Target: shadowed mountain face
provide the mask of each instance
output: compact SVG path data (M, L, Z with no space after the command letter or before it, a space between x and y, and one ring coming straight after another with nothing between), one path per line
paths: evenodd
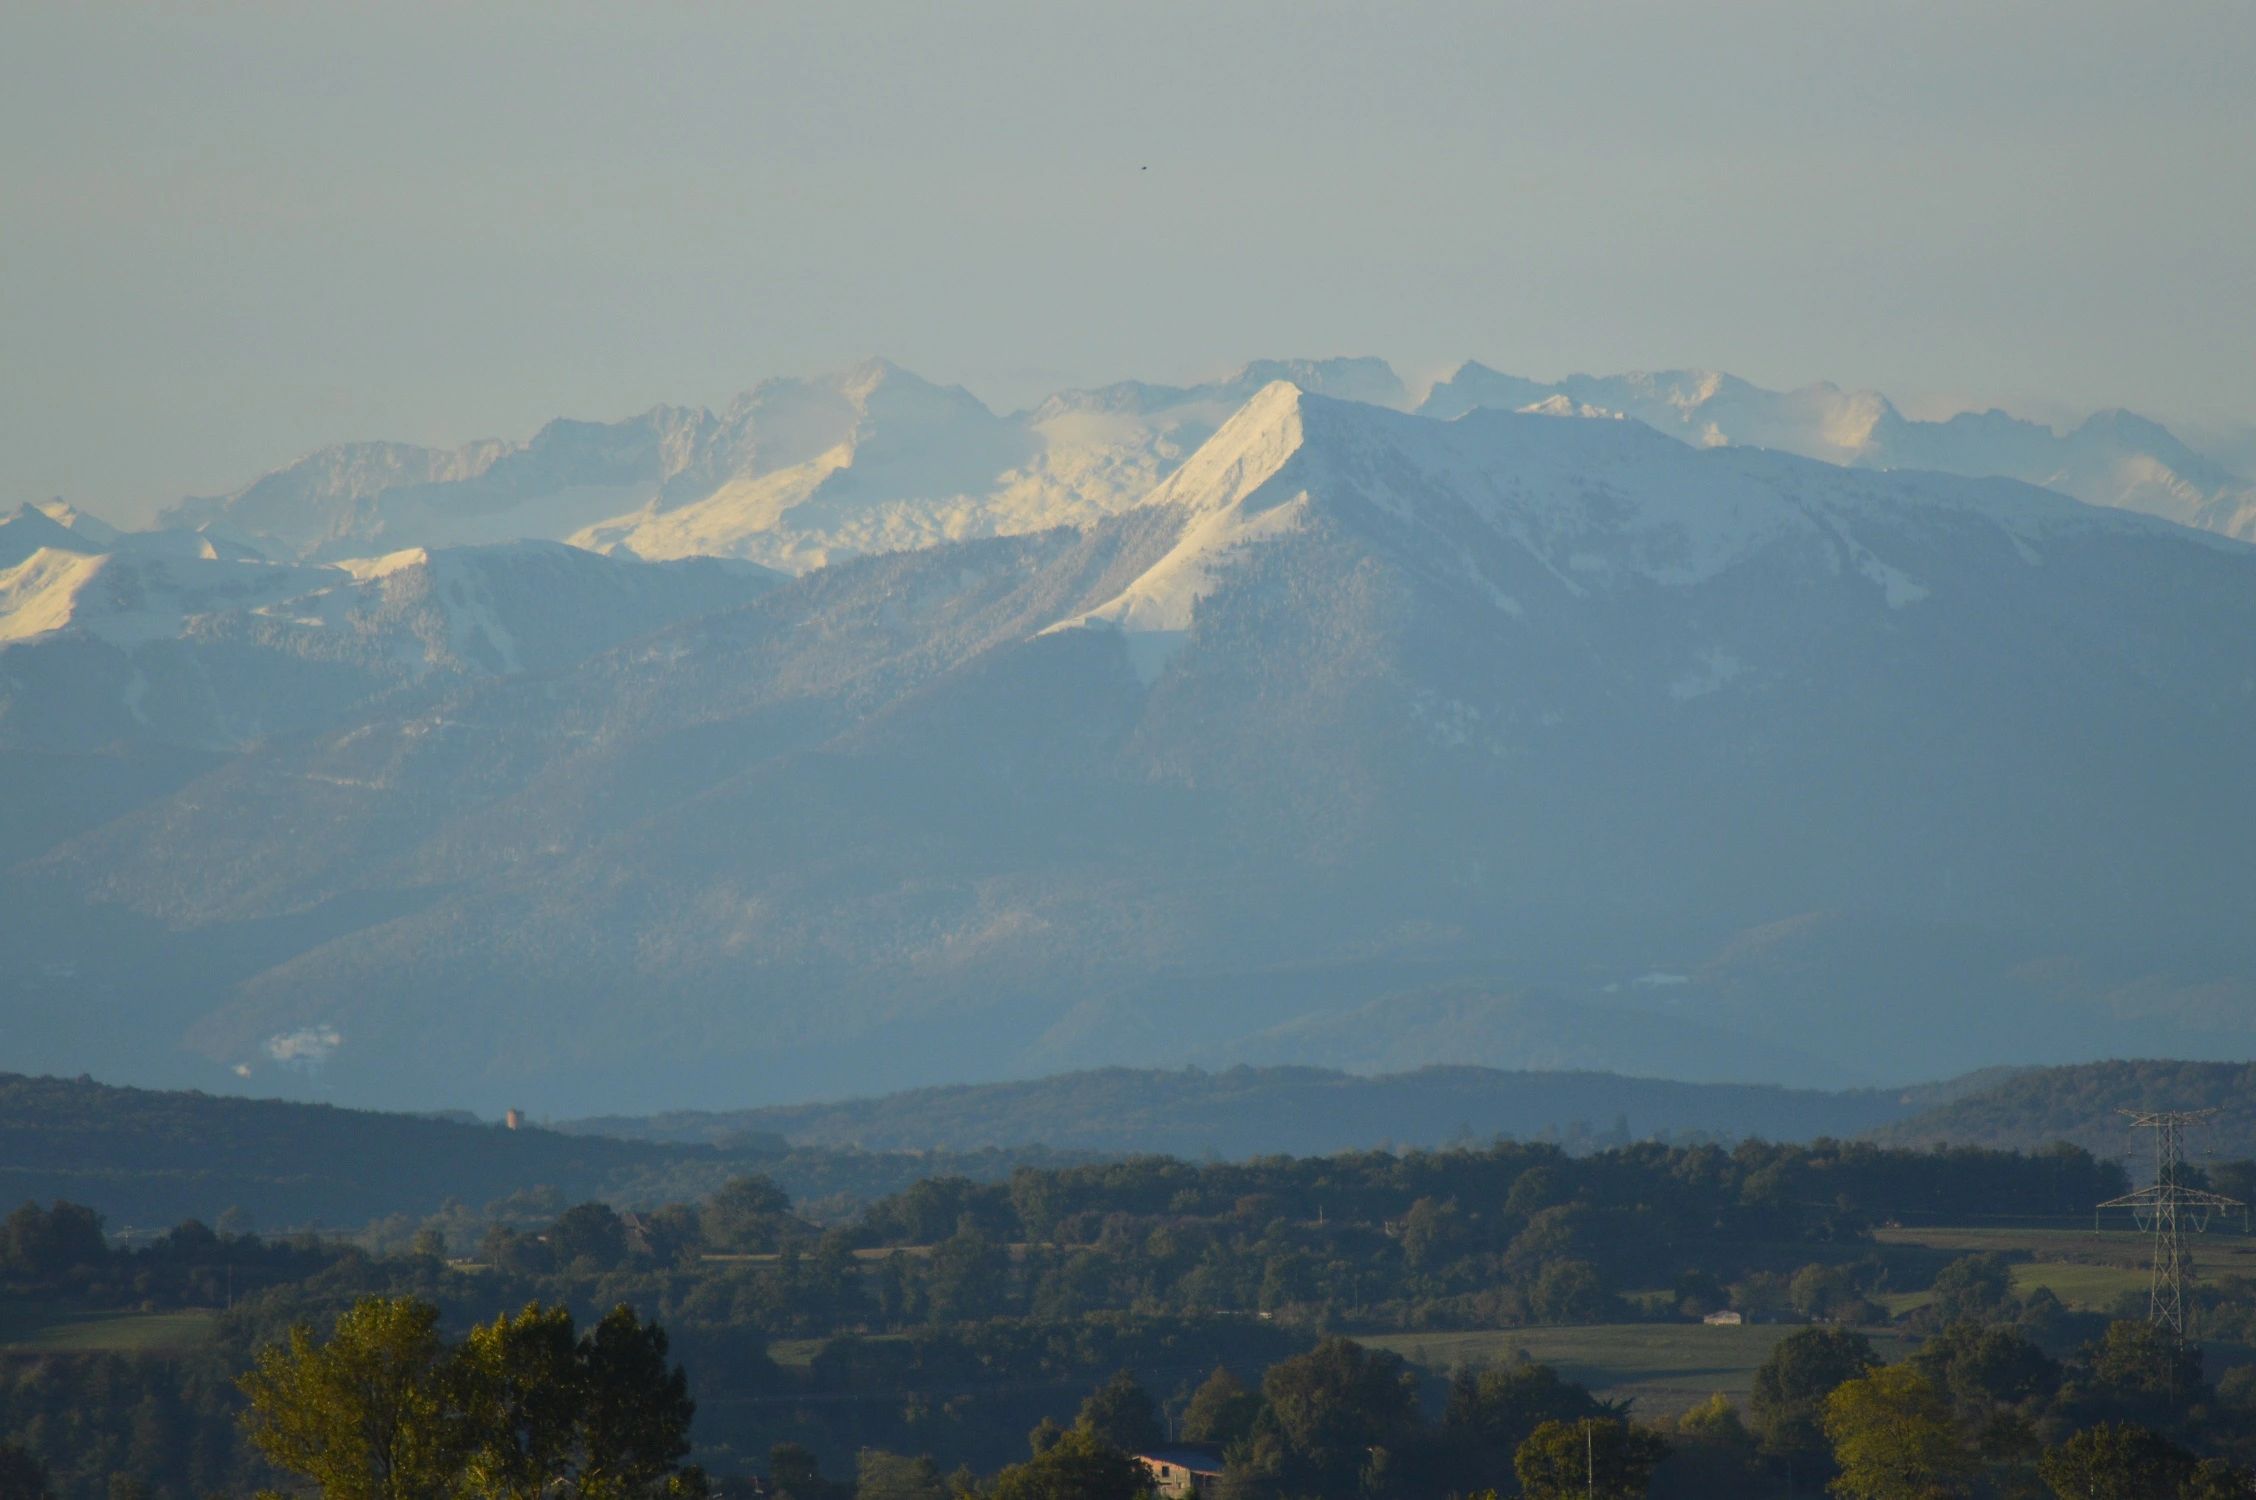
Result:
M95 1050L180 1077L312 1068L337 1096L399 1103L502 1095L556 1113L821 1095L1104 1062L1536 1063L1804 1082L1884 1081L2162 1044L2198 1056L2247 1049L2256 813L2238 764L2256 718L2256 551L2008 482L1849 470L1744 447L1693 449L1635 423L1477 410L1449 423L1319 397L1280 382L1258 392L1143 501L1098 524L857 559L555 669L468 680L400 711L234 756L168 795L11 869L0 958L26 1026L18 1065L75 1071Z

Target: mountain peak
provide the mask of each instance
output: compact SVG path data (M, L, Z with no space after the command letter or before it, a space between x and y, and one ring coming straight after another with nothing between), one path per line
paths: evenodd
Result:
M851 397L865 397L883 385L898 383L926 386L932 384L883 356L870 356L833 378L841 392Z
M52 549L59 552L85 554L103 550L103 545L54 516L48 508L24 502L13 511L0 516L0 569L14 567L42 549Z
M1291 380L1277 379L1262 387L1142 503L1148 507L1191 506L1207 512L1237 505L1270 480L1306 440L1305 412L1311 404L1319 408L1339 405L1312 396Z

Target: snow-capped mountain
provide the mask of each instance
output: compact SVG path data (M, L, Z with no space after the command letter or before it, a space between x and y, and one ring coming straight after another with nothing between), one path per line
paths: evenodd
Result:
M1879 1079L2139 1048L2237 1056L2256 1038L2254 802L2234 791L2256 719L2256 548L2010 481L1834 466L1751 446L1689 447L1636 422L1481 409L1441 422L1267 384L1144 496L1086 527L1001 535L840 562L548 672L458 677L439 695L370 703L346 725L258 746L17 863L1 881L0 975L70 972L73 1003L27 1008L23 1066L72 1067L94 1018L130 1012L161 970L167 1007L147 1025L148 1066L278 1075L309 1028L336 1039L322 1085L343 1097L394 1100L404 1058L434 1099L495 1092L592 1108L833 1092L1075 1064L1276 1054L1340 1062L1388 1027L1461 1061L1508 1062L1533 1043L1595 1067L1641 1014L1682 1048L1682 1075ZM1179 411L1191 402L1122 389L1085 407Z
M664 406L619 423L555 421L522 445L489 440L446 451L381 442L327 448L229 495L184 500L165 513L163 528L222 525L283 557L326 561L403 549L542 537L654 559L709 555L741 558L796 572L851 556L1093 522L1137 500L1260 386L1280 377L1353 398L1404 404L1408 398L1393 370L1378 359L1258 361L1228 379L1190 388L1130 384L1058 395L1031 411L999 416L960 388L937 386L880 359L828 377L763 381L720 412Z
M372 442L325 449L229 495L180 501L156 535L198 527L205 542L246 554L313 562L532 537L655 559L717 554L797 573L849 557L1096 522L1141 499L1262 386L1284 379L1311 393L1398 409L1412 403L1397 374L1378 358L1256 361L1229 378L1190 387L1131 382L1058 394L1024 412L996 414L963 389L935 385L880 359L831 376L763 381L720 412L665 405L620 422L555 421L525 442L482 441L447 451ZM1480 406L1626 415L1693 444L1770 447L1847 466L2017 477L2098 504L2135 509L2227 535L2256 537L2256 486L2189 448L2158 424L2121 412L2100 413L2066 434L1992 410L1929 423L1906 419L1883 396L1821 384L1782 394L1716 372L1680 371L1535 382L1469 363L1426 395L1421 412L1446 419Z
M198 531L131 532L102 543L92 528L64 528L44 512L24 509L0 524L0 560L38 544L0 572L0 746L80 751L131 740L223 751L327 723L385 693L463 678L555 669L644 631L747 599L776 580L766 569L715 560L662 565L606 558L548 541L407 552L336 564L282 564L237 555Z
M1848 391L1824 382L1789 392L1770 391L1715 371L1671 371L1598 377L1577 375L1549 385L1468 363L1432 390L1419 410L1445 419L1482 406L1522 410L1548 402L1570 403L1593 412L1619 412L1698 446L1737 445L1769 447L1850 467L1924 469L1965 475L2010 477L2060 491L2092 504L2131 509L2245 540L2256 540L2256 484L2196 452L2158 423L2120 410L2097 413L2066 433L1995 410L1961 413L1941 422L1907 419L1878 392Z

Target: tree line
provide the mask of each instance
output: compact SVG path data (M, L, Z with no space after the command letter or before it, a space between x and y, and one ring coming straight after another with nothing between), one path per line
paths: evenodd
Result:
M308 1234L275 1240L191 1222L133 1249L110 1244L92 1212L67 1204L23 1207L0 1224L0 1317L11 1307L224 1307L213 1348L181 1356L0 1356L0 1438L18 1439L71 1496L105 1496L111 1475L169 1497L249 1488L261 1459L237 1437L235 1372L300 1325L322 1330L369 1297L426 1303L459 1339L533 1304L595 1329L621 1305L668 1333L670 1356L704 1398L694 1455L721 1476L769 1464L778 1443L851 1467L859 1451L920 1455L990 1477L1034 1458L1020 1435L1108 1373L1127 1369L1179 1419L1198 1381L1218 1366L1246 1373L1248 1391L1341 1332L1688 1319L1719 1307L1830 1325L1883 1321L1894 1293L1928 1294L1914 1326L1938 1341L1953 1324L2006 1325L2064 1373L2053 1393L2094 1389L2077 1352L2104 1339L2107 1321L2013 1289L2004 1263L1878 1242L1871 1230L1893 1220L1999 1203L2074 1219L2122 1186L2118 1170L2079 1151L1930 1153L1818 1142L1808 1146L1628 1146L1579 1158L1542 1143L1226 1164L1154 1160L1022 1170L1003 1183L937 1175L829 1224L766 1179L741 1177L703 1199L636 1214L591 1201L462 1237L429 1223L386 1252ZM2102 1417L2141 1422L2186 1453L2215 1458L2243 1393L2228 1376L2206 1397L2209 1427L2170 1427L2121 1406L2053 1405L2032 1420L2041 1452ZM1441 1474L1448 1395L1430 1388L1388 1452L1397 1473ZM2256 1327L2256 1289L2224 1281L2203 1287L2200 1316L2221 1336ZM1446 1475L1450 1486L1509 1490L1529 1430ZM1714 1456L1706 1434L1672 1430L1653 1484ZM1301 1484L1321 1459L1278 1436L1270 1445L1278 1485ZM1833 1463L1831 1443L1798 1450L1802 1466ZM1557 1416L1569 1424L1623 1416L1584 1408ZM1787 1461L1762 1448L1761 1474Z

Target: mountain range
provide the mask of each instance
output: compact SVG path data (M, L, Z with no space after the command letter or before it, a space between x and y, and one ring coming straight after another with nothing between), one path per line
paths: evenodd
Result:
M181 500L165 512L166 528L221 528L281 559L322 560L535 537L650 558L728 555L795 572L856 555L1088 523L1134 505L1262 386L1283 378L1310 392L1449 418L1483 406L1629 416L1699 446L1762 446L1851 466L2008 477L2242 538L2256 538L2256 484L2188 447L2158 423L2120 410L2095 414L2066 434L1992 409L1931 423L1906 418L1880 394L1819 384L1783 394L1713 371L1671 371L1536 382L1468 363L1417 400L1380 359L1260 360L1225 378L1188 387L1132 382L1060 393L1024 411L997 415L962 388L937 386L880 359L825 378L767 380L719 411L665 405L620 422L555 421L523 443L483 440L449 451L378 442L326 448L230 494Z
M1265 1063L1407 1069L1441 1061L1843 1086L2162 1048L2198 1058L2245 1054L2256 1022L2254 806L2238 761L2256 723L2256 552L2230 538L2029 485L1672 437L1581 389L1523 403L1412 404L1383 365L1261 367L1210 388L1109 387L1007 419L887 367L756 391L725 418L675 414L446 459L367 454L182 508L158 535L185 550L135 591L26 581L22 633L0 649L0 723L12 778L0 967L17 1066L317 1091L343 1100L419 1105L505 1098L558 1114L784 1100L1102 1064ZM16 567L142 577L141 542L59 543L29 511ZM610 553L480 535L565 474L588 505L552 511ZM935 499L900 432L944 431L966 486ZM1089 471L1072 524L1007 499ZM655 531L705 509L680 545L739 560L660 563ZM650 485L618 535L583 533L623 486Z

